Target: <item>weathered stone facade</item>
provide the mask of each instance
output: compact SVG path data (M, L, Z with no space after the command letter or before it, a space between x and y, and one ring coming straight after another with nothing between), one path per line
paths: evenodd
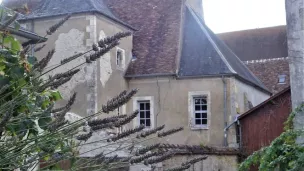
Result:
M77 100L71 111L73 113L83 117L90 115L101 109L102 105L123 90L139 89L139 93L128 103L119 110L110 113L114 115L130 113L138 108L136 99L149 100L151 107L152 126L159 126L165 124L167 129L183 126L185 130L160 141L166 143L196 145L223 146L238 147L234 129L229 129L225 137L224 128L233 123L237 115L247 110L245 103L249 100L254 106L269 98L269 93L261 87L255 85L257 80L239 79L244 75L251 77L252 76L237 58L232 64L243 74L242 76L233 69L214 41L205 28L203 33L208 35L203 40L207 45L215 49L206 50L207 54L202 54L202 58L209 55L217 55L221 65L227 65L229 69L229 74L216 73L212 75L207 75L192 77L181 77L177 74L180 60L181 44L189 42L182 42L183 32L183 14L188 8L183 1L169 0L173 4L167 3L162 6L165 1L148 0L151 3L136 2L132 0L132 2L141 4L149 12L151 21L140 16L143 10L135 10L133 16L127 16L139 27L139 31L135 32L133 36L123 39L118 47L113 49L99 60L91 64L86 64L82 70L67 84L60 89L65 99L68 99L73 91L78 93ZM56 52L48 67L56 66L63 59L78 53L90 50L93 44L99 40L123 31L135 31L98 13L79 13L72 16L55 34L50 37L47 45L42 51L36 54L41 60L49 50L54 48ZM205 161L197 164L190 169L197 170L237 170L237 163L236 156L211 156ZM193 121L193 95L206 95L208 99L208 126L203 128L193 128ZM25 26L43 36L47 29L63 17L57 16L44 18L24 21ZM66 66L59 68L56 72L61 72L71 68L84 61L84 56ZM122 67L118 67L116 56L118 50L122 50L125 58ZM175 160L170 160L161 167L166 168L187 158L180 158ZM88 141L95 141L105 136L103 131ZM195 30L202 31L203 23L193 19L199 27ZM126 128L131 128L139 123L139 119L135 119L133 123L129 124ZM214 61L209 57L206 66L214 65ZM134 166L134 170L141 170L143 166ZM128 1L122 0L120 5L127 5ZM83 150L91 149L95 146L87 146ZM227 66L214 66L210 70L219 67L225 68ZM97 151L85 155L94 156ZM196 16L196 14L188 13L189 17ZM58 105L62 105L67 102L63 100ZM140 21L147 20L143 23L136 21L133 17ZM133 55L138 59L132 62ZM160 14L165 11L166 18ZM178 12L173 14L170 12ZM234 58L236 56L228 56Z

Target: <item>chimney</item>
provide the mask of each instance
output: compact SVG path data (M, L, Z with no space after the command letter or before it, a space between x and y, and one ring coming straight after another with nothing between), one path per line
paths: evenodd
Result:
M204 19L203 4L203 0L187 0L187 4L203 19Z

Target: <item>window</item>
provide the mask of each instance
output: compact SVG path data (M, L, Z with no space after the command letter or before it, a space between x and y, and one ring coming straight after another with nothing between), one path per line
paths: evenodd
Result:
M138 101L139 116L140 118L139 117L140 123L140 125L145 125L147 127L151 127L151 114L150 101Z
M210 123L210 94L209 92L205 92L200 91L196 92L189 92L188 96L189 100L189 124L192 130L193 129L209 129Z
M278 78L278 83L281 84L286 84L286 75L279 75Z
M134 119L133 124L134 127L136 127L142 124L146 126L146 129L154 128L154 104L153 97L151 96L145 96L143 97L134 97L133 100L133 109L134 111L137 110L139 111L139 116L138 114L137 119Z
M208 109L207 102L207 98L206 96L203 96L199 97L193 97L194 105L194 113L195 121L195 125L201 126L202 125L207 125L208 120L207 119L207 107Z
M125 51L123 49L119 48L117 48L116 53L116 64L119 69L124 69L125 57Z

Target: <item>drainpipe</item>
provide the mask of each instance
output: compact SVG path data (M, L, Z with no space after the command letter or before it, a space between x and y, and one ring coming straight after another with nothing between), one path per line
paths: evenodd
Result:
M226 81L224 76L222 76L223 85L224 93L223 91L224 95L224 100L223 98L224 106L224 146L227 147L228 145L227 129L226 129L228 125L227 120L227 81Z
M242 149L242 131L241 124L239 120L237 120L238 127L239 131L239 148Z
M35 30L34 27L35 27L34 20L31 20L31 31L33 34ZM34 51L33 44L30 45L31 51L32 52L30 52L33 57L34 55Z

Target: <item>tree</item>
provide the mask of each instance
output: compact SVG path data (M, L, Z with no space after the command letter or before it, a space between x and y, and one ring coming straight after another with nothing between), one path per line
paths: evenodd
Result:
M104 115L116 109L126 103L135 95L138 90L124 91L105 104L99 112L74 122L67 121L65 118L66 113L70 110L77 96L74 93L66 105L60 108L54 108L56 102L62 98L57 88L69 81L73 76L79 72L82 66L97 60L113 48L119 44L119 40L132 34L128 32L124 33L118 33L111 37L106 38L93 45L91 50L85 53L80 53L64 59L56 66L47 70L45 68L54 54L55 50L50 50L43 59L38 61L36 57L28 55L29 51L33 50L37 51L41 50L44 46L36 47L37 45L22 47L18 41L6 31L7 26L15 25L17 30L19 25L16 20L18 14L6 9L2 8L2 23L0 27L1 44L0 55L0 142L0 170L12 170L18 168L22 170L31 170L40 164L44 164L41 169L57 169L61 161L70 161L72 169L76 170L85 169L111 169L125 165L133 164L142 162L147 165L152 165L163 161L173 157L179 154L183 155L202 154L203 156L189 161L171 170L184 170L188 168L193 164L207 158L203 154L204 151L217 150L200 146L184 146L157 144L140 148L136 148L136 144L156 138L166 137L183 130L183 128L179 128L163 131L165 125L146 131L142 125L134 129L131 129L103 139L99 141L105 142L106 144L95 149L105 148L111 145L117 145L117 148L107 153L101 153L91 158L81 158L79 151L79 147L98 142L86 142L96 131L117 128L127 124L133 120L137 115L139 111L135 111L131 114L111 117L107 117L103 119L93 119L102 114ZM80 64L76 67L63 73L51 75L47 78L43 77L54 70L68 64L75 59L84 57L87 53L91 54L85 58L86 62ZM69 15L47 30L47 35L50 36L62 25L69 19L71 15ZM123 149L128 152L128 156L123 158L112 154Z

